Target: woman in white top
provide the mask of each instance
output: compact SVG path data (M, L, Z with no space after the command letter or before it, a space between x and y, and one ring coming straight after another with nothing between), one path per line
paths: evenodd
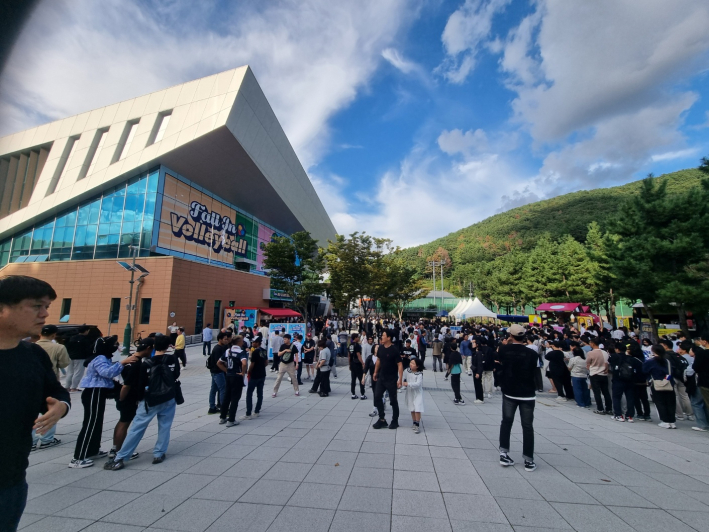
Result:
M572 357L566 362L567 366L570 371L574 395L578 407L583 408L591 408L591 402L590 393L587 380L589 373L586 363L585 352L579 347L575 347L572 351Z
M406 388L405 399L411 413L413 424L413 429L415 433L420 433L420 425L421 415L424 411L422 380L423 382L422 367L423 365L420 359L415 358L410 360L409 368L405 369L403 386Z

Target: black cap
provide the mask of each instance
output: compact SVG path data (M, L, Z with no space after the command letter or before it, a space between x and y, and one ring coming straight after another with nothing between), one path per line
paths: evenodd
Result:
M46 325L42 328L41 332L41 336L50 336L57 333L59 328L55 325Z
M148 338L142 339L139 343L136 348L136 351L143 351L146 349L152 349L154 346L154 339L149 337Z

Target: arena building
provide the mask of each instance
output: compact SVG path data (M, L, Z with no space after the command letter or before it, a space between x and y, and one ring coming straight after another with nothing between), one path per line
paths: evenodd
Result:
M49 323L90 324L119 335L127 322L131 272L116 262L136 263L148 272L135 285L131 320L137 333L162 332L173 322L185 327L187 334L197 334L210 322L216 329L226 307L271 308L271 287L263 265L263 249L272 237L307 230L322 244L335 237L335 229L249 66L244 66L0 138L0 275L25 274L49 281L59 296L50 311ZM133 278L138 279L144 272L137 270Z

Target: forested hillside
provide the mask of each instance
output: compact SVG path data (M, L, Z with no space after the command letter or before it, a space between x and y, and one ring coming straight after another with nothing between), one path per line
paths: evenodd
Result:
M509 251L531 252L542 236L548 234L552 241L563 241L570 236L580 244L585 244L590 222L598 222L598 232L604 233L611 218L617 216L621 205L641 189L640 180L622 186L571 193L519 207L493 216L424 245L407 249L403 252L409 262L414 264L422 277L430 279L430 270L426 270L426 262L432 258L445 261L446 290L463 295L467 294L469 284L484 273L484 266ZM658 182L666 182L668 195L677 194L699 186L701 179L708 176L698 169L687 169L654 178Z

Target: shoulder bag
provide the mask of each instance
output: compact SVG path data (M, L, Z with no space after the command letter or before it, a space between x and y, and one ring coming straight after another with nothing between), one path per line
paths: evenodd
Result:
M653 389L658 392L665 391L672 391L673 387L672 382L668 379L660 379L662 380L653 379L652 382ZM668 375L671 375L671 370L670 363L671 362L667 361L668 371Z

